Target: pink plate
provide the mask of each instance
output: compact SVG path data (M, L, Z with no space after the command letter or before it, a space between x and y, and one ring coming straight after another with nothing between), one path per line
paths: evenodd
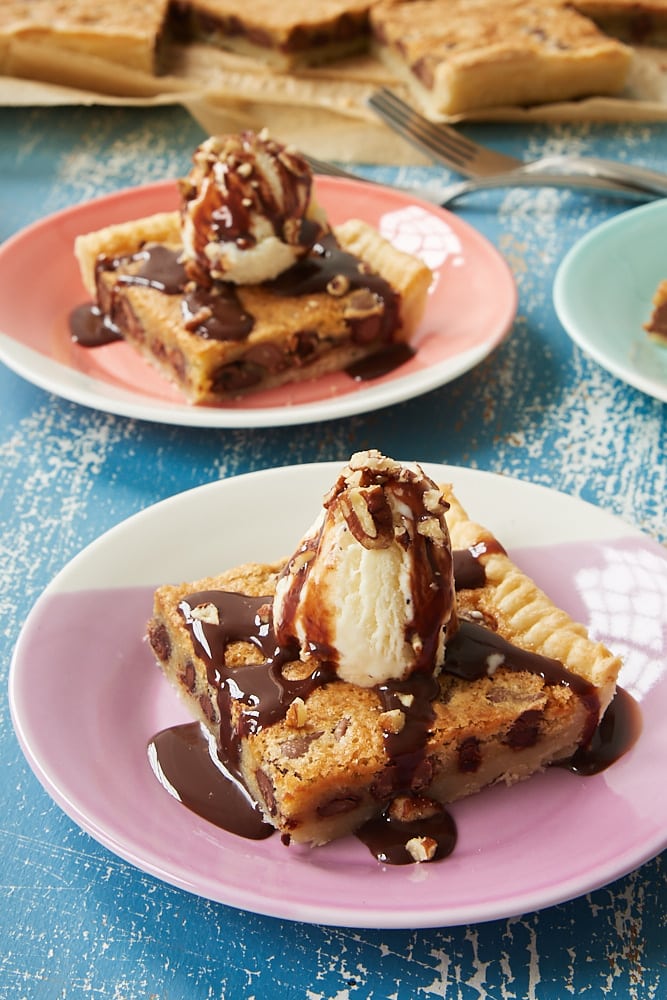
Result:
M161 502L112 529L78 555L55 579L31 611L17 645L10 673L10 704L16 733L31 766L51 796L76 823L119 856L168 883L238 908L300 921L364 927L412 927L443 926L508 917L567 900L614 880L660 852L667 844L667 796L661 794L667 762L667 555L660 545L597 508L540 487L473 470L425 465L432 476L452 483L472 516L492 527L524 568L566 609L625 659L621 683L641 704L644 730L632 750L604 773L587 779L555 769L515 787L490 789L452 808L460 834L456 851L446 860L428 865L393 868L378 864L360 842L351 838L312 850L283 846L277 836L255 843L226 833L190 812L160 787L147 761L146 742L161 728L185 720L184 709L154 663L143 634L151 609L152 585L171 580L194 579L246 560L271 560L292 549L341 467L335 462L259 472L204 486ZM232 525L212 546L209 531L193 532L192 525ZM164 546L164 539L184 538L188 545ZM265 517L269 497L274 517Z
M496 249L472 227L450 213L392 189L335 178L317 178L318 197L334 224L355 216L370 222L397 246L421 257L435 272L426 312L413 340L415 356L397 370L372 381L357 381L343 373L255 394L221 407L192 407L124 342L92 350L76 346L69 337L68 320L71 309L87 299L72 251L75 236L110 225L177 207L176 183L169 181L126 190L70 208L35 223L0 246L0 359L24 378L47 390L84 405L122 415L165 423L211 427L277 426L330 419L366 412L420 395L454 379L483 360L509 333L517 308L516 286L507 265Z

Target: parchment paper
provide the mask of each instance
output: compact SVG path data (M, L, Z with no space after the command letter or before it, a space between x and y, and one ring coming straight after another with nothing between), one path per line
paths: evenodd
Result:
M321 158L396 164L424 163L428 161L378 121L366 105L367 96L380 85L387 84L409 99L407 89L383 65L369 56L359 56L327 66L291 73L276 73L257 60L238 56L205 44L173 45L166 48L165 69L159 76L132 71L100 59L71 52L53 50L44 45L17 40L3 53L0 81L0 103L5 106L92 104L135 105L183 104L209 134L268 125L273 134ZM446 119L450 121L473 120L518 122L667 120L667 49L637 48L626 91L618 98L597 97L528 108L498 108Z

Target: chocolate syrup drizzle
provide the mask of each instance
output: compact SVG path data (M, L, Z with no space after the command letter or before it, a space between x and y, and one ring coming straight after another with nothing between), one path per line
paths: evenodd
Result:
M330 284L342 281L364 298L356 315L346 319L353 343L377 343L377 348L371 356L352 363L345 371L354 381L371 381L396 370L415 354L408 344L395 342L392 338L398 320L399 300L392 287L377 274L367 273L357 258L340 249L330 234L317 242L306 259L296 264L266 286L281 296L325 292ZM154 289L164 295L180 296L183 321L186 329L202 339L221 341L244 341L254 329L255 318L242 307L235 285L219 281L207 288L190 280L178 252L158 244L149 244L135 254L113 257L101 257L95 265L98 273L128 268L118 279L118 288L134 286ZM116 318L123 309L114 288L108 289L97 279L101 305L87 303L77 306L69 315L70 336L79 347L94 348L124 340ZM250 348L242 360L223 366L218 378L219 387L229 391L240 390L261 382L264 371L279 372L290 364L289 359L278 345L263 343ZM291 349L302 365L318 355L319 338L316 330L300 330L294 338Z
M393 343L392 336L398 325L399 298L390 285L379 275L368 271L359 259L341 249L330 233L316 242L307 256L264 286L283 297L322 293L339 281L349 290L365 297L357 303L359 307L346 320L353 343L384 345L375 358L352 364L349 375L358 380L369 380L392 371L415 353L406 345ZM131 268L118 275L118 287L146 287L169 296L180 296L182 316L186 329L204 339L220 341L244 341L254 328L254 317L243 309L235 286L226 282L214 282L210 288L195 284L188 277L179 252L159 244L148 244L133 255L99 257L96 266L97 274ZM91 303L78 306L70 314L69 323L72 339L82 347L95 348L123 338L114 318L117 310L115 293L113 289L107 292L110 300L103 308ZM312 332L300 331L301 341L313 336ZM253 365L261 364L261 360L253 356Z
M213 759L205 735L195 733L196 724L175 727L155 736L148 749L182 802L223 828L256 839L272 832L252 803L241 808L243 782L239 770L240 739L282 718L296 696L305 700L316 687L337 681L333 665L321 661L309 675L297 681L285 678L281 667L297 657L296 650L277 646L271 622L272 596L254 597L222 591L205 591L190 594L178 605L192 636L196 653L206 665L209 684L217 691L222 726L219 736L219 759ZM462 618L455 634L447 643L443 672L472 682L488 674L490 658L507 669L539 674L547 685L566 685L579 697L588 715L579 750L562 765L581 775L597 774L615 761L632 746L641 728L638 709L632 698L620 689L598 727L599 702L595 686L566 670L558 661L516 647L482 624ZM417 672L406 682L389 682L376 688L384 711L400 707L406 722L400 733L384 731L384 740L388 763L378 795L389 803L398 795L417 796L430 782L430 763L425 751L435 717L434 702L440 691L439 681L426 672ZM430 837L437 843L435 858L444 857L454 849L457 837L454 820L444 808L428 819L409 823L392 817L388 808L355 833L379 860L389 864L404 864L413 862L404 845L412 837ZM505 550L493 539L472 548L453 552L456 590L483 587L486 575L478 557L484 552ZM225 666L224 655L228 644L241 639L256 646L264 661L238 670ZM525 711L511 741L516 748L532 745L538 736L537 712ZM192 611L208 603L217 609L219 625L200 620ZM232 698L243 707L236 727L230 723ZM473 747L470 755L461 757L462 770L477 769ZM211 797L204 796L202 782L212 781ZM190 773L195 759L195 779ZM232 800L225 796L228 785Z
M314 219L305 216L311 200L313 176L307 161L299 154L270 139L259 139L250 131L245 131L212 151L210 142L199 148L194 155L194 168L190 175L178 181L183 215L190 223L195 258L204 265L204 274L211 268L206 246L211 242L235 242L239 248L246 249L257 244L254 228L257 217L261 217L278 238L306 249L312 245L323 227ZM262 168L262 161L268 158L272 164L269 175ZM211 154L217 158L216 166L211 166Z

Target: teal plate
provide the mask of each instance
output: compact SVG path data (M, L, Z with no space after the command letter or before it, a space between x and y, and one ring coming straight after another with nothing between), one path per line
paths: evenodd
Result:
M627 211L597 227L580 240L566 255L557 272L553 290L554 304L560 322L575 343L605 369L630 385L660 400L667 402L667 350L649 337L643 326L650 318L653 296L660 281L667 278L667 199Z

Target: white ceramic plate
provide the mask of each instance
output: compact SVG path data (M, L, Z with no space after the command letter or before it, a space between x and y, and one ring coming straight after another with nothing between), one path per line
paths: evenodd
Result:
M313 850L282 846L279 837L250 842L216 828L174 800L155 779L147 759L146 742L162 728L187 720L184 708L158 669L143 635L151 611L153 586L162 582L195 579L247 560L272 560L292 551L342 466L330 463L258 472L205 486L162 502L125 521L88 547L57 576L29 615L16 648L10 675L10 704L16 732L30 764L48 792L73 820L116 854L170 884L235 907L294 920L362 927L444 926L511 916L566 900L612 881L658 853L667 843L667 796L661 795L667 763L667 553L640 533L592 506L536 486L472 470L424 466L437 479L452 482L471 515L492 527L521 565L574 616L626 658L621 683L641 702L645 728L633 749L606 772L584 780L557 768L512 788L493 788L452 807L460 835L454 854L440 863L392 868L378 864L358 840L350 838Z
M660 400L667 401L667 347L663 348L650 339L643 327L650 317L653 296L660 281L667 278L667 199L627 211L600 225L581 239L564 258L558 270L554 285L554 304L560 321L574 342L603 367L623 381Z
M394 244L418 255L435 271L425 315L412 340L416 353L405 365L372 381L356 381L343 372L302 383L259 392L224 406L192 406L124 342L91 350L72 343L67 320L72 309L86 299L72 251L75 236L109 225L177 207L176 185L169 181L124 191L65 210L25 229L0 247L0 359L26 379L65 398L100 410L157 422L205 427L275 426L325 420L369 411L405 400L445 384L475 366L493 350L510 330L517 308L516 286L506 263L495 248L473 228L451 213L387 188L335 178L317 178L318 198L334 224L354 216L374 224Z

